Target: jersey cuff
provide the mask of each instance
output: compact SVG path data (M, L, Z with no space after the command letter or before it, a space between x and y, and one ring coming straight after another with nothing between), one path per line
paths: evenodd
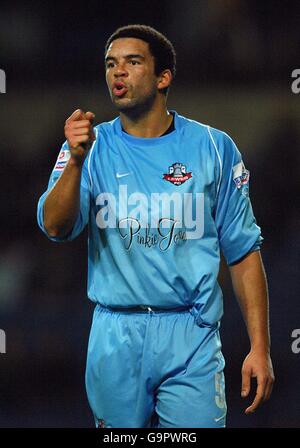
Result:
M250 241L247 247L246 245L243 253L239 253L238 255L233 256L229 258L225 256L228 266L230 266L237 263L250 253L253 252L260 250L263 240L264 240L262 236L260 235L256 240L254 244Z
M41 229L43 232L47 237L49 239L54 242L67 242L71 240L72 232L73 234L74 226L72 230L72 231L67 234L66 236L62 237L54 237L49 235L44 225L44 203L46 198L49 191L46 191L40 198L38 203L37 214L37 218L38 224Z

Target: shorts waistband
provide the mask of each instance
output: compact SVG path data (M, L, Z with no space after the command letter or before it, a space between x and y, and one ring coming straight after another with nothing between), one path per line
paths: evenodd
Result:
M116 307L100 305L102 308L115 312L123 312L128 313L132 312L145 313L153 313L182 312L191 310L192 306L193 305L170 308L161 308L153 306L147 305L140 305L132 307Z

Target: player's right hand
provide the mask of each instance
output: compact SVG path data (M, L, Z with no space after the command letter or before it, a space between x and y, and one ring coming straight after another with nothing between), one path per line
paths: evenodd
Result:
M71 158L75 159L83 164L83 162L92 144L95 139L95 135L93 129L93 122L95 115L91 112L84 112L80 109L78 109L73 112L71 116L66 120L64 129L66 138L68 143L71 154Z

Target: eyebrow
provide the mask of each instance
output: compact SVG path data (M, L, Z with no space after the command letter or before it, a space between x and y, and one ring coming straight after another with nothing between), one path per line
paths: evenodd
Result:
M126 59L138 58L144 60L145 58L145 57L139 54L129 54L123 57ZM112 56L108 56L105 58L105 62L107 62L111 60L115 61L118 59Z

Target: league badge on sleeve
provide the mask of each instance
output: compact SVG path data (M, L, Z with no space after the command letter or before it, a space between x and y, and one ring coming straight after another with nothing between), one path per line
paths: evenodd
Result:
M59 154L55 165L54 170L62 171L67 163L70 157L70 151L65 149L66 150L61 150Z
M184 182L192 177L192 173L190 172L186 172L186 166L181 163L177 162L169 166L169 173L163 175L163 179L168 181L172 183L177 186L183 184Z
M233 166L232 171L233 169L233 180L235 184L237 189L240 190L243 195L248 196L249 190L249 180L250 174L249 170L246 169L244 164L243 161L242 161L237 164Z

